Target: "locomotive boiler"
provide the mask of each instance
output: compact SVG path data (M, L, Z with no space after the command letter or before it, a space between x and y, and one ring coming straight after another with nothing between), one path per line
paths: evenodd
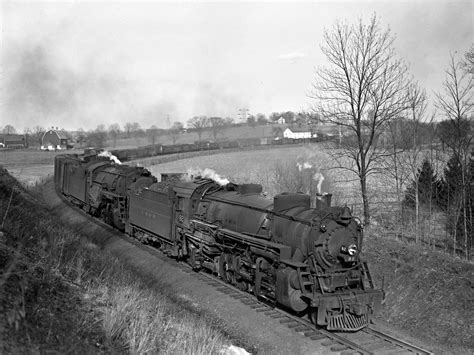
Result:
M371 315L381 304L384 291L376 290L367 265L360 257L363 231L360 223L348 207L331 207L331 195L319 195L317 206L311 207L310 196L300 193L281 193L270 199L263 195L261 185L228 183L223 186L211 179L183 174L162 174L160 183L146 169L117 164L90 156L65 155L55 157L55 180L58 191L90 214L97 216L135 238L154 245L170 255L186 261L196 270L203 269L216 274L226 281L267 301L303 316L309 316L314 323L330 330L355 331L367 326Z
M308 314L315 323L331 330L358 330L368 324L369 316L380 304L383 293L375 288L366 263L360 260L360 252L362 245L362 226L347 207L330 207L330 195L321 195L317 208L310 208L310 196L300 193L281 193L271 200L262 195L262 186L253 184L235 185L229 184L223 187L212 186L199 193L199 199L189 204L196 207L190 211L189 222L177 226L179 234L184 234L189 243L191 258L194 267L206 267L216 272L225 280L260 297L264 297L298 313ZM208 244L203 248L202 240Z

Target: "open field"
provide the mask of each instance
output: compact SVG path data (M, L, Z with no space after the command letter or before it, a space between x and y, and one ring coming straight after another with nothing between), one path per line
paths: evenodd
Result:
M217 136L218 141L243 139L248 138L252 138L275 137L274 130L280 129L283 130L287 128L287 125L267 124L269 125L258 125L254 127L246 126L233 126L222 129ZM121 138L114 141L110 139L107 142L106 146L110 149L130 148L152 144L152 141L146 137L138 137L136 138ZM176 141L177 144L192 143L199 140L198 134L194 132L186 132L178 135ZM166 144L164 145L173 144L172 136L164 134L157 137L156 136L155 143ZM334 127L329 125L321 125L316 131L326 133L334 133L338 130ZM213 135L211 130L207 129L203 132L200 140L214 141Z
M153 166L145 166L157 177L162 173L182 172L211 169L223 177L235 183L258 183L262 185L265 192L272 197L286 188L280 185L275 173L278 168L289 171L298 169L298 165L303 166L303 170L310 176L320 172L324 177L322 185L322 192L332 193L334 203L354 205L359 204L359 183L355 175L345 170L336 168L323 143L315 143L298 146L287 146L266 150L236 152L178 160ZM381 192L388 190L387 183L376 178L371 178L370 183L378 187L376 195L382 198Z
M66 153L81 153L81 150L67 151L42 151L38 149L15 149L11 150L0 150L0 165L7 169L11 175L26 185L32 185L53 174L54 170L54 159L56 155Z

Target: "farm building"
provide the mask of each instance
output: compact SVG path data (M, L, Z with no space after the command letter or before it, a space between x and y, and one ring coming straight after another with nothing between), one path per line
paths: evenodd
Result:
M281 115L280 118L277 120L276 121L277 124L281 124L282 125L286 123L286 121Z
M28 147L28 139L27 135L13 134L0 134L0 147L7 148L24 148Z
M283 133L283 137L285 138L296 139L302 139L317 138L317 136L315 132L314 134L306 129L291 128L293 129L288 128L287 127Z
M50 129L44 133L41 143L41 149L45 150L58 149L66 149L68 146L68 141L69 139L64 131L60 130L56 130Z

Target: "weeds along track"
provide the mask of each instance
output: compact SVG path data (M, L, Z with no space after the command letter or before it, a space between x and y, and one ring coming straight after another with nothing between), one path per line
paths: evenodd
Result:
M311 341L325 353L344 354L432 354L431 352L416 346L378 330L376 324L354 333L330 332L316 326L307 319L295 315L275 307L266 300L257 298L253 295L228 284L213 274L204 272L195 272L188 263L174 261L156 248L142 243L116 230L101 220L92 217L88 215L57 192L53 186L53 191L61 198L62 202L73 208L75 212L87 217L93 223L119 236L127 242L139 247L154 256L168 259L176 267L200 281L212 287L219 292L241 302L251 311L263 314L271 320L285 326L292 332L302 335Z

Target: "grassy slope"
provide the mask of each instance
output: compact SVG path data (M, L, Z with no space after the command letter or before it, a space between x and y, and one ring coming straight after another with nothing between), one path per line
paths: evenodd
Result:
M375 278L377 285L381 286L384 278L384 286L386 293L386 300L380 318L392 323L418 337L423 338L429 342L445 346L455 353L468 353L474 350L474 289L474 264L456 259L444 254L425 249L416 245L378 237L378 230L371 230L366 235L364 255Z
M0 168L0 217L6 217L0 228L0 353L117 353L126 350L131 353L143 353L149 351L171 354L183 352L198 354L218 353L229 340L207 319L188 311L138 278L118 260L102 251L68 226L59 224L52 213L18 184L5 170Z

